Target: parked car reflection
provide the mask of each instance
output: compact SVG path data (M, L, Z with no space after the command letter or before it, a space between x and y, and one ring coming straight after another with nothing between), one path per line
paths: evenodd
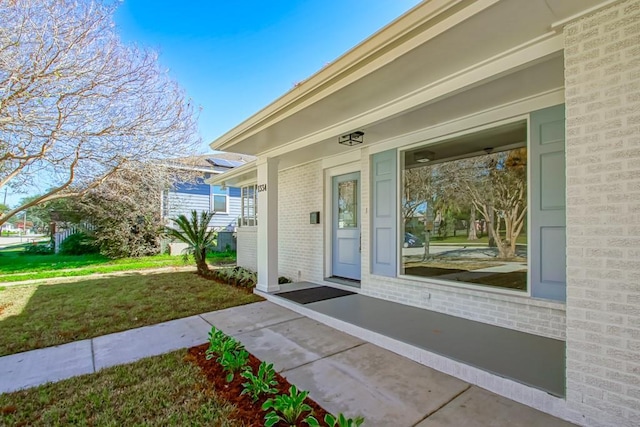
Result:
M424 244L422 240L416 236L410 233L406 232L405 233L404 242L403 246L406 248L416 247L420 247L424 246Z

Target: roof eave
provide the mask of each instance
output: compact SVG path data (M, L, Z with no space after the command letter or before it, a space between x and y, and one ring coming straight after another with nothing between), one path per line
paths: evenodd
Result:
M257 168L256 159L243 165L235 168L223 173L213 175L208 179L204 182L211 185L218 185L222 184L233 185L252 179L254 175L257 177Z

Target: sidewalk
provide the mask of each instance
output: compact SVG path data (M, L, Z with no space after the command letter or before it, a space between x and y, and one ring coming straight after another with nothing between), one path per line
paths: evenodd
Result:
M7 392L97 371L105 367L132 362L136 360L203 343L212 325L237 338L258 358L274 363L275 368L293 384L310 391L310 396L328 411L335 413L342 412L350 416L364 415L368 426L413 426L424 427L447 426L567 426L571 424L471 385L327 326L270 302L261 302L204 314L54 347L0 357L0 392Z
M8 236L0 236L0 248L4 248L21 244L39 242L46 241L47 239L46 235L36 234L26 234L28 235Z

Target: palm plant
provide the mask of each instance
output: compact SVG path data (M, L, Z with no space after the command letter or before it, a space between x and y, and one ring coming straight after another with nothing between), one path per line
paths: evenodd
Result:
M188 218L184 215L180 215L173 220L177 228L166 227L166 234L171 237L188 244L185 255L193 254L196 263L198 274L204 276L208 276L210 270L206 260L207 251L211 250L215 246L217 234L214 229L209 229L208 226L215 212L202 211L199 216L197 210L192 210L190 218Z

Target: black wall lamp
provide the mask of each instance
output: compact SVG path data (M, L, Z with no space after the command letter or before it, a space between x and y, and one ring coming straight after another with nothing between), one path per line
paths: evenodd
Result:
M364 143L363 142L363 140L364 132L360 131L356 131L349 134L340 136L338 143L344 145L351 146Z

